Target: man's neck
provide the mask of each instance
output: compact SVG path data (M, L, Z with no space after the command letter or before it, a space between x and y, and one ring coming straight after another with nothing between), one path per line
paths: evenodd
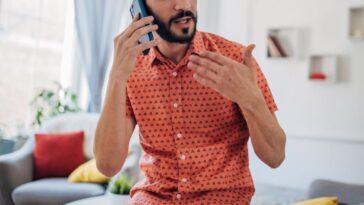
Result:
M170 60L176 64L177 64L182 60L186 53L188 49L190 44L188 43L184 44L176 43L171 43L164 40L162 40L158 47L158 49L162 55Z

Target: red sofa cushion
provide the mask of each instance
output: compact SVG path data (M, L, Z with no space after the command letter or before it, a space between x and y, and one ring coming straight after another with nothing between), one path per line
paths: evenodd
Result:
M85 162L84 150L83 146L84 142L84 131L79 131L77 132L61 133L43 134L39 133L35 135L34 164L35 162L34 171L34 178L37 179L49 177L66 177L74 170L80 165Z

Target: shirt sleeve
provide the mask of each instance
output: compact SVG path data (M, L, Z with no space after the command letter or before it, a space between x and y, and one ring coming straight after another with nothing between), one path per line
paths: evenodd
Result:
M264 97L266 103L270 111L273 112L277 111L278 109L267 81L260 67L255 59L254 59L253 63L254 62L257 78L257 83Z
M126 116L129 118L135 118L134 112L130 101L130 97L129 99L127 88L125 89L126 91Z

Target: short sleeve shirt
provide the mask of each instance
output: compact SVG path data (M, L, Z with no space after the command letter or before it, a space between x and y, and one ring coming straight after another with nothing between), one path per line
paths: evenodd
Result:
M197 32L188 49L183 59L177 64L167 59L155 48L151 49L148 55L138 57L136 66L127 81L126 92L126 116L135 119L140 129L139 137L141 146L144 152L139 164L145 178L134 185L130 193L131 199L130 204L157 204L230 204L249 204L255 189L249 168L247 144L249 137L248 127L241 110L238 105L206 86L201 85L193 77L194 71L187 68L188 58L191 54L207 50L218 53L243 64L245 47L239 44L210 33ZM258 85L265 99L267 107L272 112L278 110L267 82L259 66L255 61L257 80Z

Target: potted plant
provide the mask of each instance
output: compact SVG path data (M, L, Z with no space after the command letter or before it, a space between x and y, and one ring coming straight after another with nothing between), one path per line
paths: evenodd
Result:
M63 88L61 84L55 81L56 89L44 89L37 93L31 102L31 106L35 112L33 124L34 127L39 127L43 121L50 117L66 113L76 112L80 112L81 110L78 105L77 100L77 95L72 92L71 90Z
M134 184L131 180L129 180L126 174L122 173L119 175L117 175L110 180L108 186L108 195L110 195L115 203L120 203L121 201L126 202L130 199L129 195L131 189Z

